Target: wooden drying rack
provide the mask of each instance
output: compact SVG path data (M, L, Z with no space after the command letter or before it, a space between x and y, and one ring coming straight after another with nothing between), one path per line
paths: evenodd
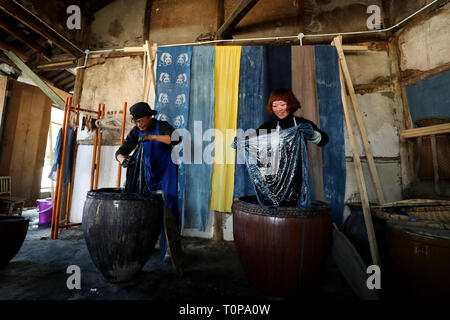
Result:
M74 170L76 147L76 143L80 111L96 113L99 120L103 119L105 115L105 104L99 104L97 112L80 108L78 104L76 108L71 107L72 101L72 97L66 99L64 111L64 119L61 131L62 148L61 161L57 168L57 181L55 195L55 201L51 225L51 239L58 239L58 230L61 228L68 229L69 227L81 225L83 223L70 223L70 211L72 199L74 176ZM65 219L61 221L59 219L61 208L63 181L67 148L68 133L70 113L76 110L76 118L72 150L72 158L67 196L67 200L65 210ZM97 127L94 139L94 146L91 173L90 191L98 188L98 183L100 164L100 157L102 141L102 128ZM112 111L107 113L112 114L123 114L123 119L121 131L121 143L123 143L124 137L127 106L126 101L122 111ZM119 162L118 167L118 178L117 187L120 187L121 173L121 166Z

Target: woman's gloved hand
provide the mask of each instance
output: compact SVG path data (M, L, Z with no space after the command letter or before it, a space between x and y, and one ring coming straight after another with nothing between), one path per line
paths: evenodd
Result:
M304 134L305 138L315 144L317 144L321 141L322 137L319 131L313 130L312 125L309 123L302 123L298 125L299 130Z
M131 157L129 156L125 156L122 161L121 164L123 168L127 168L129 164Z

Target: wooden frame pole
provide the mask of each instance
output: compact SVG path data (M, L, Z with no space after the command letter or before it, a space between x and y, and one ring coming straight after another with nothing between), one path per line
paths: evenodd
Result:
M57 167L56 189L55 191L54 198L54 202L52 215L51 226L51 239L54 239L54 231L56 224L57 226L56 217L56 210L58 202L60 198L59 190L60 190L61 185L60 181L62 177L62 171L61 160ZM70 108L69 105L69 98L67 98L65 104L64 113L64 117L61 130L60 142L64 139L65 123L66 123L67 113Z
M352 148L358 187L360 193L365 223L367 231L369 243L373 264L379 265L379 257L375 234L373 227L368 197L363 174L361 161L356 140L353 129L353 124L347 102L346 86L343 77L342 67L340 66L341 97L342 99L343 111L346 125L350 142Z
M373 156L368 140L362 116L360 111L355 92L349 71L344 52L342 44L342 36L334 37L334 44L337 50L341 67L346 84L352 103L354 113L355 117L360 133L368 163L370 172L372 177L375 188L376 193L380 204L384 204L385 200L380 181Z
M102 140L102 130L103 129L99 128L99 133L97 147L97 154L96 169L95 176L94 189L98 189L99 170L100 168L100 159ZM102 107L101 111L100 120L104 118L105 112L105 104L103 104Z
M96 169L96 160L97 144L99 131L98 127L97 127L94 138L93 153L92 164L91 169L91 173L90 190L93 190L94 185L94 181ZM100 119L101 113L101 104L98 105L97 118Z
M123 144L125 131L126 118L127 106L127 102L124 103L123 112L123 118L121 132L121 145ZM121 163L119 163L118 166L118 177L117 188L120 188L121 181L121 177L122 169Z
M53 234L52 239L57 239L58 235L58 231L59 219L60 212L62 199L62 192L64 177L65 159L67 151L67 141L69 124L70 114L70 110L72 101L72 97L68 99L68 104L65 116L64 127L64 131L61 136L62 140L62 149L60 161L61 165L61 169L58 183L59 185L56 205L55 212L54 220L53 229L52 228Z
M74 128L73 144L72 149L71 169L70 173L70 177L69 181L67 198L66 207L65 220L67 224L69 221L72 196L73 188L74 175L75 161L76 155L75 157L77 142L77 136L79 117L80 110L79 105L77 105L76 118ZM67 226L65 229L68 230Z

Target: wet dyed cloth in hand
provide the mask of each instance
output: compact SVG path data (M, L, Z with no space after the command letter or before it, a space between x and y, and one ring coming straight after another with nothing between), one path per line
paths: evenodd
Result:
M312 135L312 126L306 123L302 123L297 126L287 129L268 134L249 137L242 139L238 139L234 146L245 150L245 159L247 168L255 189L258 201L261 205L276 206L284 206L301 208L311 206L310 182L305 136Z

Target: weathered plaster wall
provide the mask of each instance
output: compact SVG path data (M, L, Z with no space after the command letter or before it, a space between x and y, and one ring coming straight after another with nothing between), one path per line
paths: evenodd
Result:
M390 3L389 14L391 18L391 24L395 24L399 22L419 10L433 1L434 0L416 0L412 1L398 0L391 0Z
M137 102L142 101L143 97L143 66L142 57L127 57L107 59L104 63L87 68L85 72L83 83L83 89L80 103L83 107L97 110L98 103L105 103L107 111L123 109L123 104L126 100L129 106Z
M354 85L377 83L386 81L390 81L391 71L391 63L389 55L386 51L366 51L368 52L346 53L346 58L352 80Z
M450 43L449 39L450 29L450 3L437 11L431 18L407 27L399 32L398 36L398 40L400 51L400 65L402 71L413 70L427 71L450 63Z
M95 14L95 19L91 26L91 35L89 43L91 47L98 48L120 48L128 46L140 46L144 43L143 36L143 29L146 0L116 0L111 3Z
M215 15L216 6L215 1L203 0L192 0L188 1L172 0L157 0L153 1L150 28L150 41L160 45L167 44L189 42L194 42L199 35L209 33L214 31Z
M381 9L383 8L381 0L363 0L359 1L351 0L309 0L305 2L305 34L318 33L334 33L339 32L362 31L367 30L367 20L369 16L366 12L369 5L378 5Z

